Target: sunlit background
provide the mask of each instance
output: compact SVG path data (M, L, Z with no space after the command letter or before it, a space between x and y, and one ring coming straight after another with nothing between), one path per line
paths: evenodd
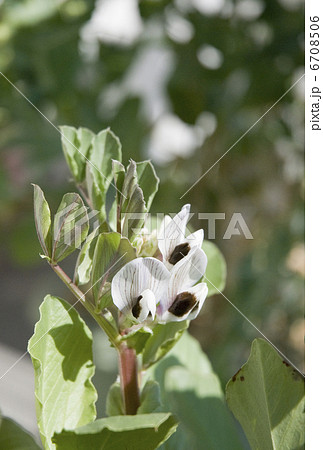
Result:
M88 127L96 132L109 126L120 137L123 147L124 162L152 158L162 184L153 206L153 212L177 212L184 203L192 203L192 212L225 213L225 219L216 221L216 243L224 254L228 267L227 286L224 293L263 333L299 367L303 369L304 334L303 289L304 285L303 102L304 40L303 36L304 4L297 0L101 0L95 1L77 0L0 0L0 71L47 117L48 121L0 74L0 122L1 170L0 174L1 280L0 329L0 376L26 349L43 297L48 293L69 299L70 295L39 255L40 247L34 230L31 181L41 185L54 211L64 193L74 189L62 154L59 132L49 123ZM248 357L251 341L260 335L220 294L207 301L199 317L190 326L191 333L199 339L223 385ZM35 418L25 413L33 402L32 373L27 356L0 381L0 408L31 430L35 429ZM97 374L94 381L100 392L106 392L115 375L115 361L101 334L84 311L79 310L94 331ZM254 238L248 241L242 233L228 240L222 239L234 212L241 213ZM295 83L294 87L183 197L184 193ZM208 221L198 220L196 213L190 224L196 228L206 228ZM72 271L74 256L65 262L66 271ZM101 416L105 406L99 405Z

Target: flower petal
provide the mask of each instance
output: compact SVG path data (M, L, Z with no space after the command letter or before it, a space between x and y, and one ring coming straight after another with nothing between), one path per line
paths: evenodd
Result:
M191 320L195 319L199 313L206 299L208 293L208 289L207 284L203 282L204 283L200 283L188 290L191 294L194 294L198 302L196 306L193 308L189 314L186 319Z
M167 292L167 296L162 301L159 311L162 314L168 310L178 294L185 291L190 288L201 279L205 272L207 264L207 257L203 250L196 247L190 251L188 255L176 264L172 270Z
M156 311L156 299L154 293L149 289L145 289L138 298L136 303L132 309L132 313L135 318L140 322L142 322L147 319L150 314L152 321L155 317Z
M151 257L145 258L138 258L127 263L114 277L112 281L111 290L113 301L120 311L126 314L130 312L136 303L139 297L146 289L150 289L155 296L157 302L164 296L170 276L169 272L161 261Z
M204 230L202 229L200 229L186 237L185 241L187 241L192 249L195 247L201 248L203 242L204 236Z
M168 322L175 321L192 320L196 318L200 311L203 305L207 295L208 289L206 283L200 283L195 286L190 288L183 292L177 295L174 301L168 310L164 312L160 318L160 322Z
M190 205L186 203L181 210L174 218L170 220L165 218L163 221L158 234L158 242L159 248L163 256L164 262L169 260L170 257L176 246L185 240L185 235L186 227L189 217L190 209Z

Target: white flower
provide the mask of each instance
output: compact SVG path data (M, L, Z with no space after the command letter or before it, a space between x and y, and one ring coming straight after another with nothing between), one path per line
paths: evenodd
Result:
M167 268L172 269L172 267L185 257L195 248L201 248L204 236L203 228L185 237L185 233L190 211L190 205L186 204L176 216L172 220L169 216L165 216L158 233L158 245L163 257L163 261Z
M190 253L187 257L180 260L173 268L167 288L167 292L157 307L157 317L159 322L179 321L188 319L192 320L199 314L207 295L208 289L206 283L195 284L202 278L205 272L207 264L207 258L204 252L200 249L196 247Z
M207 296L207 287L206 283L195 284L201 279L205 272L207 263L207 258L204 252L196 246L186 258L182 258L170 273L161 261L152 257L138 258L126 264L115 276L112 281L111 292L114 303L124 315L130 316L140 323L148 319L153 320L157 315L157 321L163 323L171 321L191 320L197 316Z
M168 282L170 278L170 273L160 261L151 257L145 258L138 258L131 261L124 266L113 278L111 288L111 292L114 303L123 314L127 316L132 315L138 322L142 322L148 318L155 319L156 306L163 296L167 288Z

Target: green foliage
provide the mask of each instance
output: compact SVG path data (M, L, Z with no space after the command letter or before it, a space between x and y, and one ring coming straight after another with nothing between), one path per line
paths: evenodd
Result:
M142 360L144 368L148 368L149 367L158 361L172 349L172 348L181 337L183 333L188 327L188 321L181 321L179 322L170 322L166 324L157 324L153 329L153 333L146 342L142 357Z
M161 407L160 394L160 388L158 382L152 380L148 380L145 384L141 393L140 400L140 406L138 409L138 414L147 414L160 411Z
M102 450L117 450L129 448L133 450L153 450L166 441L171 434L176 430L177 423L173 416L169 413L157 413L153 414L144 414L133 416L115 416L98 420L90 424L72 431L64 431L59 434L57 433L53 436L53 441L56 445L56 450L88 450L91 448L99 448Z
M61 299L47 295L40 307L40 321L36 324L34 334L29 342L28 349L31 356L35 372L35 387L37 420L43 444L46 449L54 449L51 439L55 432L60 432L63 428L70 429L81 426L93 421L96 416L95 402L97 398L96 391L91 381L94 371L92 359L92 337L89 329L74 308Z
M153 200L158 190L159 180L156 174L154 167L150 161L145 161L136 163L137 176L138 182L143 192L147 211L149 211Z
M152 329L148 327L144 326L142 327L133 329L128 333L122 336L121 340L127 342L127 346L136 350L137 355L138 354L142 353L145 348L147 341L151 338L153 334L153 330Z
M206 271L203 280L207 283L208 287L208 296L212 295L217 294L223 290L225 286L226 280L227 269L225 260L221 252L216 245L212 242L204 240L202 246L202 248L205 252L208 258L208 263Z
M2 419L0 416L0 448L4 450L40 450L40 447L36 443L34 439L31 435L15 422L11 419L3 417Z
M119 382L114 382L110 387L107 395L106 404L106 414L109 416L116 416L123 415L125 414L124 410L124 406L122 396L121 390Z
M111 282L114 275L128 262L132 260L136 257L136 251L129 242L127 238L123 237L117 232L111 232L109 233L101 233L97 239L96 242L93 258L93 264L91 282L93 295L97 309L97 310L101 310L112 304L111 291Z
M164 406L174 412L179 419L180 425L175 435L163 447L168 450L176 450L180 448L189 448L193 450L206 449L242 449L243 446L232 418L226 406L219 378L213 371L212 367L207 357L202 351L198 342L186 332L164 359L159 362L150 369L147 376L157 380L161 388L161 399Z
M305 384L302 376L279 356L272 346L261 338L253 341L250 357L247 362L232 378L228 383L226 389L226 396L228 405L242 426L253 450L293 449L298 450L303 449L305 436L304 423L304 402Z
M77 183L82 183L85 178L85 170L86 164L90 151L94 134L93 132L85 128L76 129L70 126L61 126L60 129L62 133L62 137L61 141L64 154L67 163L71 173Z
M49 206L46 200L43 192L38 185L34 185L34 215L37 235L45 256L50 257L52 252L51 249L52 244L51 227L51 216Z
M91 204L92 208L99 211L102 220L106 219L106 194L113 178L112 164L112 160L121 160L122 157L120 141L110 129L106 129L95 135L92 141L92 147L89 154L89 161L86 162L86 181L85 179L86 188Z
M159 385L156 381L152 380L147 380L140 394L140 405L138 409L137 414L148 414L152 413L159 412L161 408L160 397L160 389ZM108 392L106 403L106 412L108 416L113 416L124 415L124 409L122 395L120 386L120 382L114 382L111 386Z
M89 222L86 208L80 196L75 193L68 193L64 195L54 217L53 230L51 226L51 216L49 207L42 191L39 186L34 185L34 213L37 235L46 258L55 262L61 261L78 248L86 238L89 230Z
M54 217L53 232L53 240L52 259L56 262L63 260L77 248L79 248L88 235L89 227L89 222L86 208L80 196L75 193L68 193L63 196L63 198Z

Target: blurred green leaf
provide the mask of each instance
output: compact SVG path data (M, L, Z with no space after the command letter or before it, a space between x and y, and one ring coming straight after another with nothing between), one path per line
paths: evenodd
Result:
M218 376L214 373L210 362L202 350L197 340L186 332L164 359L160 361L149 369L147 377L155 379L162 388L161 399L164 406L174 412L179 419L180 425L175 436L168 441L163 448L170 450L177 450L177 448L189 448L193 450L204 448L224 450L242 449L243 447L232 417L226 406L224 396Z
M140 405L138 409L138 414L147 414L157 412L161 409L160 393L160 389L159 385L156 381L152 380L148 380L145 384L141 393L140 398Z
M63 428L72 429L86 424L94 420L96 416L95 402L97 398L97 393L91 381L94 371L94 366L92 360L92 337L90 331L75 309L63 300L53 296L47 295L40 307L40 319L35 327L35 331L28 345L28 350L32 360L35 372L35 388L37 419L42 441L45 449L56 449L50 440L55 432L60 432Z
M124 408L122 396L121 391L120 384L119 382L115 382L110 386L107 397L106 404L106 414L109 416L115 416L124 415Z
M166 324L157 324L153 329L153 334L147 341L143 353L142 359L144 368L148 368L159 360L171 350L171 349L181 337L184 332L188 326L188 321L182 321L178 322L170 322Z
M49 206L46 200L43 192L38 185L34 185L34 213L36 229L39 241L43 250L45 255L49 257L51 256L52 235L51 234L51 216Z
M53 241L53 246L52 257L54 261L58 262L65 258L81 245L87 236L89 228L89 222L86 208L80 196L75 193L68 193L63 196L63 198L56 213L54 218Z
M110 291L111 282L114 275L128 262L136 257L136 251L129 242L127 238L121 237L120 233L114 232L108 233L101 233L96 242L93 259L93 266L91 282L93 295L97 308L101 310L108 306L110 302L112 302Z
M251 353L249 359L227 384L226 395L228 405L243 428L252 448L265 450L282 449L303 449L305 440L304 418L305 419L304 402L305 386L304 379L300 374L281 358L274 348L267 342L261 339L255 339L252 344Z
M40 450L40 447L36 443L33 437L19 425L11 419L5 417L1 418L0 416L0 448L4 450Z
M76 129L70 126L61 126L60 129L62 133L62 137L61 139L64 156L71 172L77 183L81 183L85 177L85 170L86 164L89 154L94 133L86 128L82 128Z
M225 260L222 254L216 245L210 241L204 240L202 248L205 252L207 256L208 260L207 268L203 280L207 283L208 287L208 296L218 294L224 289L226 281L227 269Z
M153 414L146 414L131 416L113 416L108 418L100 419L90 424L72 431L64 430L61 434L55 433L53 440L57 450L88 450L91 448L99 448L102 450L117 450L129 448L133 450L154 450L165 441L176 431L177 424L173 416L169 413L157 413Z

